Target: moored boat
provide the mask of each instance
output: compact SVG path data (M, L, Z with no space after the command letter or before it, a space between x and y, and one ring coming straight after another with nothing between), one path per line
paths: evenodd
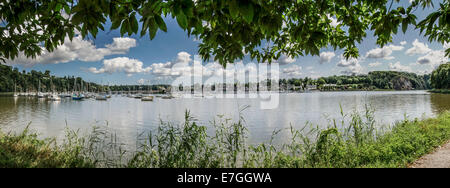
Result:
M83 100L84 99L84 95L82 94L75 94L72 96L72 100Z
M61 101L61 98L56 94L52 94L50 98L51 101Z
M153 101L154 97L152 96L144 96L146 97L142 97L141 100L142 101Z
M107 99L107 96L105 95L99 95L98 96L97 95L95 99L97 100L104 101L108 100Z
M143 98L142 94L137 94L133 97L136 99L142 99Z

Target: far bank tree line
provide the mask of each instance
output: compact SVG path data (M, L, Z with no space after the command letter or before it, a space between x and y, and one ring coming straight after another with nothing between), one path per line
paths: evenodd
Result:
M281 90L298 90L309 87L307 85L314 85L319 89L325 91L367 90L426 90L431 89L446 90L450 89L450 63L440 65L432 74L420 75L412 73L388 71L377 71L371 72L366 75L357 75L347 76L349 75L322 77L317 79L305 78L280 79L279 82ZM61 92L82 91L102 92L113 91L145 91L150 90L169 91L171 86L165 85L126 85L104 86L98 84L85 81L81 78L72 76L58 77L51 75L49 71L42 72L33 70L29 72L24 71L20 72L17 68L13 68L5 65L0 65L0 92L34 92L40 89L44 92Z
M80 90L86 91L88 90L93 91L104 91L108 89L107 87L94 83L86 81L79 77L67 76L63 77L59 77L52 75L48 70L44 72L38 71L33 70L29 72L24 71L20 71L16 68L12 68L11 66L1 65L0 63L0 92L36 92L40 89L41 92L61 92L82 91Z
M299 86L304 88L310 85L315 85L321 90L331 91L354 90L422 90L431 89L430 76L429 74L423 75L418 75L413 73L389 71L373 71L375 72L370 72L366 75L357 75L347 76L349 75L335 76L323 77L316 79L308 79L310 78L299 79L295 78L287 80L281 80L281 85L290 85Z

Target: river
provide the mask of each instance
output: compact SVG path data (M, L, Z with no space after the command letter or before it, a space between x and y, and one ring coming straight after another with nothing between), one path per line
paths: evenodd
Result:
M55 137L60 138L64 137L66 127L83 132L88 132L96 125L106 125L117 133L120 139L129 144L135 143L135 139L143 132L153 130L160 125L160 121L167 121L178 124L184 121L185 110L189 110L192 116L202 125L211 126L211 121L229 118L235 120L242 116L249 133L249 142L255 144L270 140L273 131L293 127L297 129L303 128L307 123L323 127L327 126L332 119L342 120L340 106L346 114L356 111L364 112L366 104L375 110L375 116L378 126L391 125L397 121L408 119L432 117L441 112L450 109L450 95L436 94L431 94L425 91L359 91L355 92L324 92L279 94L279 104L277 108L264 110L260 108L261 99L239 98L195 98L189 99L185 98L165 99L157 98L152 102L143 102L137 99L118 96L113 96L109 101L98 101L94 100L76 101L65 99L59 102L55 102L34 98L25 98L0 97L0 128L4 131L21 131L28 125L42 137ZM275 142L285 142L289 131L282 131Z

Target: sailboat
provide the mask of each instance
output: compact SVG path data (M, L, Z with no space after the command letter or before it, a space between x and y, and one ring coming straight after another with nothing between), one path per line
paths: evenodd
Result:
M95 98L97 100L102 101L106 101L108 98L106 94L106 93L103 92L103 87L101 92L97 91L99 92Z
M53 101L61 101L61 99L55 91L55 90L52 80L51 81L51 85L53 92L52 90L52 95L50 96L50 100Z
M75 77L74 90L74 94L72 96L72 100L83 100L84 98L83 93L82 95L79 91L78 93L75 92L77 88L75 87L77 86L76 83L76 79Z
M150 81L147 82L149 82L148 91L149 89L148 93L149 93L147 96L141 96L141 101L153 101L154 97L150 95L150 85Z
M97 95L95 99L98 100L102 101L106 101L107 100L107 96L103 94L98 94L100 95Z
M39 79L39 84L37 96L39 98L45 98L45 96L41 91L41 83Z
M17 85L15 82L15 87L13 97L15 97L15 98L19 96L17 93Z
M54 93L50 96L50 100L53 101L61 101L61 98L56 94Z

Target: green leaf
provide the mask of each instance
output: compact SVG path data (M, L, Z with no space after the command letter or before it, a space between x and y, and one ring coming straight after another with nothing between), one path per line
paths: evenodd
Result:
M187 21L188 23L187 17L183 14L185 13L180 12L182 13L178 14L176 18L178 23L181 28L185 30L185 28L186 30L188 25Z
M183 13L188 17L193 17L194 15L193 16L194 8L194 2L193 4L192 0L184 0L182 8L183 9Z
M159 27L162 31L167 32L167 27L164 21L161 16L155 16L155 20Z
M239 7L237 1L238 0L231 0L229 3L229 7L230 15L233 17L231 18L235 18L238 17L239 13Z
M407 19L403 19L402 24L402 29L403 33L406 33L408 26L408 20Z
M153 40L155 37L159 26L157 24L155 20L156 19L150 18L149 21L149 35L151 40Z
M129 25L128 19L125 19L122 23L120 32L121 36L125 36L124 35L128 30L128 23Z
M246 22L251 23L253 21L254 13L254 8L252 4L250 2L246 1L242 3L241 2L240 9L239 9L241 16L242 14Z
M131 25L131 28L132 32L137 33L139 29L138 22L135 16L133 16L131 17L132 21L130 27Z
M57 4L55 8L55 12L57 12L61 11L62 7L63 8L62 4L58 3Z

